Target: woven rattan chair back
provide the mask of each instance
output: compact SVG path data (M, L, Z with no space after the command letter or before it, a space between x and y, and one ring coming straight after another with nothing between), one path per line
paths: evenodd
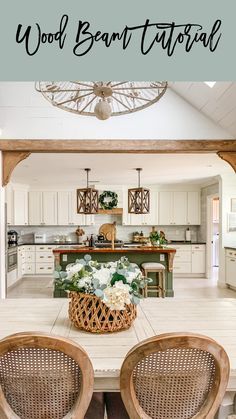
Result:
M229 362L227 354L222 347L213 340L204 336L185 333L174 333L156 336L146 340L135 346L127 355L122 365L120 378L121 394L126 408L131 419L168 419L213 418L222 400L225 393L229 375Z
M8 337L0 341L0 418L38 419L55 419L70 418L83 419L89 405L93 391L93 369L90 361L86 353L80 346L69 340L61 337L50 336L42 333L33 332L31 333L19 333Z

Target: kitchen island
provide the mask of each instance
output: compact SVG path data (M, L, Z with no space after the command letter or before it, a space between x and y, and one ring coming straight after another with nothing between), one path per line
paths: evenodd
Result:
M166 297L174 297L173 282L173 261L176 250L171 248L147 247L142 246L132 247L121 247L113 249L111 248L95 248L75 246L68 247L66 248L62 246L53 250L55 261L55 267L60 265L63 271L69 263L73 263L78 259L83 258L86 254L90 254L93 260L100 262L118 261L123 256L127 257L131 263L135 263L140 266L143 262L160 262L166 267ZM54 297L65 297L66 293L60 290L55 287L54 292ZM149 275L154 278L153 274Z

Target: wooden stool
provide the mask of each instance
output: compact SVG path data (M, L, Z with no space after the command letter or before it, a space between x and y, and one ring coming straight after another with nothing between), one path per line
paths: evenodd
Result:
M147 263L142 263L141 267L143 271L144 276L148 277L148 272L152 272L156 273L156 278L158 282L158 284L154 285L148 285L146 284L145 288L143 290L143 296L146 297L148 296L148 290L150 293L155 292L156 292L159 297L160 293L163 299L165 296L166 289L165 288L165 267L163 264L155 262L145 262Z

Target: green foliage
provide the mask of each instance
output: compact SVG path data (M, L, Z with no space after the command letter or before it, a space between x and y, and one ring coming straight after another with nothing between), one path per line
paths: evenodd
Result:
M110 282L112 286L116 283L114 282L121 281L125 284L127 283L127 281L124 275L122 275L116 272L117 273L114 273L112 277L111 282Z
M99 200L100 206L104 209L112 209L117 207L118 201L118 197L117 193L110 191L104 191L101 195L100 193Z

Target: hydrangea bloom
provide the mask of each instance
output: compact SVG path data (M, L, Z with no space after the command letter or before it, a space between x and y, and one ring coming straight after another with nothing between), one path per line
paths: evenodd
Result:
M54 277L58 287L66 291L75 291L80 293L93 294L100 298L111 310L124 310L126 305L132 303L137 304L141 298L140 289L144 287L147 282L152 281L143 277L141 271L137 265L129 262L127 258L123 257L119 261L104 263L99 263L91 259L90 255L85 255L83 259L77 261L73 264L68 265L65 272L61 271L60 266L54 273Z

